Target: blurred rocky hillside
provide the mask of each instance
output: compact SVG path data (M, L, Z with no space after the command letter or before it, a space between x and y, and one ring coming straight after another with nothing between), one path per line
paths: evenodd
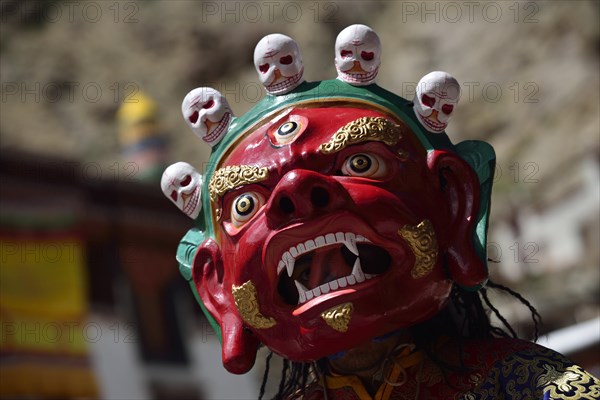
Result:
M1 1L2 22L0 43L2 94L0 126L1 151L23 150L109 165L120 158L114 116L122 100L142 89L159 103L162 126L171 143L169 160L185 160L200 167L208 152L187 128L180 114L181 99L193 87L211 85L225 94L237 115L242 114L262 97L252 61L254 45L267 33L280 32L296 38L302 49L307 81L334 78L333 47L337 32L351 23L365 23L379 32L384 50L378 84L412 99L416 82L431 70L445 70L456 76L463 86L463 96L448 130L453 140L478 139L490 141L497 151L498 163L493 203L490 257L500 262L491 266L493 276L525 293L545 315L550 329L598 315L599 279L598 173L599 151L599 3L595 1L398 2L394 1L302 2L84 1L75 2ZM515 317L526 318L523 308L507 304Z

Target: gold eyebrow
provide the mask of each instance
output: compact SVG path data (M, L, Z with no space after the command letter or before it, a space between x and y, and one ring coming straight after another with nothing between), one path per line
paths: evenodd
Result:
M362 117L345 125L338 130L327 143L320 145L320 151L325 154L331 154L339 151L350 145L367 141L381 141L388 145L395 145L402 137L402 130L400 126L383 117Z
M229 190L248 184L254 183L266 180L269 174L267 168L247 165L234 165L218 169L213 175L210 180L208 187L211 201L215 202L221 196Z

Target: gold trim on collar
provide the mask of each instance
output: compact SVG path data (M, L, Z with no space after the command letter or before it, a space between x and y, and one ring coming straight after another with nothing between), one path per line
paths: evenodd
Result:
M211 177L208 187L211 201L215 202L221 196L229 190L248 184L254 183L266 180L269 175L267 167L261 167L245 165L237 166L228 166L218 169Z
M381 117L362 117L345 125L338 130L328 142L320 146L320 151L325 154L331 154L339 151L350 145L366 141L381 141L388 145L395 145L402 137L402 132L400 126L385 118Z

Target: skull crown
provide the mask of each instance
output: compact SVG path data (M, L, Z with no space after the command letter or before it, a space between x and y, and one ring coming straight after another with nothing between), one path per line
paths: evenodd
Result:
M254 51L254 63L258 76L268 95L283 96L299 91L305 81L303 60L298 43L290 37L279 33L264 36L257 44ZM355 24L347 27L338 34L335 44L335 66L338 74L337 79L352 86L374 86L381 62L381 42L376 32L366 25ZM209 87L199 87L192 90L184 97L181 108L183 118L194 134L214 149L227 134L235 118L227 100L219 91ZM419 82L417 86L413 110L417 119L426 131L435 134L444 132L459 99L461 90L458 81L447 72L435 71L424 76ZM176 163L167 168L162 178L161 185L166 196L170 199L187 215L195 219L200 211L200 187L203 177L188 163Z

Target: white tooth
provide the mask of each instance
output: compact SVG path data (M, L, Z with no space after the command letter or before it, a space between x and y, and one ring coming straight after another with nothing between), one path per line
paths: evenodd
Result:
M326 243L329 244L334 244L335 242L335 235L331 233L325 236Z
M286 265L283 260L281 260L278 265L277 271L277 275L279 275L285 266Z
M354 275L350 275L346 277L349 285L353 285L356 284L356 279Z
M312 289L312 291L315 297L317 297L321 295L321 291L320 287L315 287L317 288Z
M305 245L306 251L310 251L316 248L315 242L312 240L307 240L305 243Z
M370 241L363 236L361 235L357 235L356 237L356 241L359 242L369 242L370 244Z
M348 283L346 279L346 277L342 277L337 279L337 283L339 284L339 287L346 287Z
M312 291L308 291L304 294L306 295L306 299L307 301L310 300L314 297L314 295Z
M360 259L361 258L357 258L353 267L352 274L356 279L357 282L360 283L364 281L366 279L364 274L361 268Z
M291 277L294 269L294 259L289 252L285 252L282 257L284 262L285 262L287 271L289 277Z
M305 287L299 282L298 281L294 281L295 284L297 288L299 296L299 303L304 303L306 300L306 292L309 290Z
M300 255L305 253L306 251L304 244L301 243L297 245L297 250Z
M323 295L324 294L329 293L330 289L328 284L324 284L319 287Z
M345 240L348 241L355 241L356 236L355 235L355 234L350 232L345 234Z
M346 237L346 240L344 242L345 246L355 255L358 256L359 254L359 252L354 238L353 238L349 240Z
M325 239L323 236L320 236L315 239L316 248L317 247L321 247L325 245L326 244Z
M337 280L333 281L332 281L328 283L330 288L332 289L330 290L337 290L339 286Z
M298 254L298 252L296 248L295 247L291 247L289 250L289 251L292 256L292 257L296 258Z
M364 274L366 279L371 279L377 275L368 274Z
M294 282L300 294L302 292L307 292L308 290L303 284L296 280L294 280Z
M345 241L345 237L343 232L339 232L335 234L336 242L341 243L343 243Z

